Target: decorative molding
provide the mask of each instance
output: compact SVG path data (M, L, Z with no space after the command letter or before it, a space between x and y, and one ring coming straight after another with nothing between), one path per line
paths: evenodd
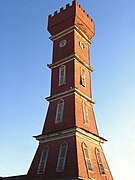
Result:
M95 180L97 179L91 178L86 178L78 177L78 179L76 180Z
M79 36L80 34L82 38L90 44L92 44L91 38L90 40L87 35L76 25L74 25L72 26L57 34L50 37L50 40L54 41L70 33L74 31L78 33L79 33Z
M96 101L89 97L79 90L80 89L75 88L77 95L78 95L82 97L91 103L94 104L96 103Z
M58 131L58 132L51 133L37 136L34 136L36 139L37 140L41 143L48 142L61 139L65 138L69 137L67 138L75 136L75 128L70 128L70 129Z
M79 36L80 34L82 38L83 36L83 40L84 39L90 44L92 44L92 40L87 37L89 36L86 36L86 35L79 27L75 25L75 31L79 33Z
M51 102L62 98L67 97L74 94L74 88L73 88L71 89L70 89L61 93L51 96L44 98L48 101Z
M77 136L88 141L92 142L96 144L103 144L106 140L103 138L99 136L85 130L81 128L76 128L76 136Z
M74 25L72 26L57 34L50 37L49 38L50 40L54 41L70 33L74 31Z
M37 140L41 143L42 143L58 140L66 138L72 137L74 136L79 137L95 144L99 144L97 145L103 144L106 140L103 138L99 136L85 130L81 128L77 127L75 127L68 129L59 131L57 132L45 134L37 135L39 136L34 136L36 139Z
M93 72L95 70L90 66L88 65L90 64L88 64L84 61L76 54L73 54L69 56L65 58L64 58L57 62L52 64L47 64L47 66L51 69L56 68L73 60L75 60L79 62L88 69L89 72Z
M75 55L73 54L69 56L58 61L58 62L50 64L47 64L47 66L51 69L55 68L69 62L73 60L74 60Z
M58 99L70 96L74 94L80 96L78 97L82 97L82 98L87 100L88 101L92 104L95 104L96 102L96 101L86 95L78 89L77 88L74 88L70 89L61 93L51 96L44 98L48 101L51 102L58 100Z
M76 54L75 53L75 57L78 62L79 62L89 70L89 72L94 72L94 69L90 66L88 65L90 64L88 64L84 61Z

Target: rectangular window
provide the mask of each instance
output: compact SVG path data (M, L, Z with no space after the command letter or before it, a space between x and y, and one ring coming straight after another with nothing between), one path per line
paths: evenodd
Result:
M48 150L49 152L48 147L46 147L43 151L41 155L40 161L37 173L40 174L44 173L45 169L48 156Z
M62 172L64 169L65 163L67 152L68 145L65 141L61 146L59 151L59 155L56 169L56 172Z
M82 67L81 69L81 73L80 77L81 85L84 87L86 87L86 82L85 71Z
M60 86L66 83L66 67L67 66L63 65L59 68L59 86Z
M102 175L105 175L105 172L103 164L101 158L99 150L96 148L96 152L97 160L100 172Z
M64 104L64 100L62 99L58 102L57 107L56 115L55 122L56 123L60 123L62 120L63 116Z
M84 123L88 124L89 123L88 112L88 108L85 101L84 103L83 101L83 111L84 119Z
M92 166L90 161L89 152L88 154L88 149L85 143L83 143L82 146L85 160L86 166L88 171L92 171Z

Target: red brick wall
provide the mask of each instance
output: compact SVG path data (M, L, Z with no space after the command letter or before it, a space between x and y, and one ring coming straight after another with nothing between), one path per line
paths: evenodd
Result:
M84 121L83 106L83 99L79 98L81 97L75 96L75 116L76 126L84 129L88 131L97 135L98 135L98 132L95 119L93 111L92 105L89 104L89 102L86 102L88 110L89 124L85 124Z
M62 122L58 123L55 123L55 120L57 108L57 104L59 100L58 100L51 102L50 102L46 118L45 123L43 130L43 134L49 133L61 130L70 128L76 126L84 129L90 132L98 135L98 132L95 119L92 105L88 102L86 102L88 110L89 124L85 124L84 122L83 105L83 99L77 96L77 95L74 95L66 97L63 98L64 102L64 106L63 117Z
M63 117L62 122L58 123L55 124L55 119L57 107L57 104L59 100L54 101L50 103L47 114L44 127L43 130L43 134L46 133L54 132L56 131L65 129L70 128L75 126L75 116L74 112L75 114L74 104L75 106L74 97L73 95L68 97L63 98L64 102L64 106Z
M72 32L68 34L55 40L53 43L53 63L57 62L62 59L71 55L74 53L74 33ZM66 40L67 42L67 43L64 47L60 47L59 44L62 40Z
M91 177L98 180L111 180L113 179L111 173L110 175L110 171L106 160L103 153L101 146L97 144L97 145L89 141L83 139L79 137L77 137L77 155L79 170L79 175L80 177L87 178ZM90 172L87 171L84 157L82 149L82 143L85 143L87 145L89 153L90 159L92 166L93 170L94 171ZM99 148L98 149L100 152L101 157L103 165L105 170L106 176L101 175L99 169L97 161L95 152L95 148Z
M76 138L74 137L68 137L70 138L65 138L60 140L56 140L51 142L40 144L38 148L37 153L36 153L32 164L29 170L28 175L32 175L37 174L38 167L41 155L42 152L46 145L49 147L49 151L46 168L44 175L44 177L53 178L62 178L67 177L65 178L72 177L77 177L78 175L77 155L76 152ZM65 140L68 144L67 157L66 156L65 167L64 172L57 172L56 174L56 169L59 152L60 147L63 142L65 142Z
M90 75L89 71L78 62L76 62L75 65L75 73L74 71L75 75L75 78L74 76L75 82L75 87L81 91L83 93L89 97L91 97L90 86ZM83 87L80 82L80 73L81 67L85 70L86 82L86 87Z
M75 52L81 59L82 60L89 65L90 64L89 59L89 45L87 41L85 40L76 32L74 37L75 39ZM80 46L80 43L78 42L82 42L84 44L84 48L83 50Z
M66 67L66 84L64 84L60 86L59 85L59 70L60 66L59 66L56 68L52 69L52 79L51 83L52 81L51 86L51 96L54 95L55 95L62 92L67 91L71 89L71 87L74 87L74 62L72 61L69 62L64 64Z

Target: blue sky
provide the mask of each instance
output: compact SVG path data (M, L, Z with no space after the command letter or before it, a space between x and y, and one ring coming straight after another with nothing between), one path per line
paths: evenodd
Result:
M69 0L0 0L0 90L0 176L6 176L22 174L26 174L30 165L38 144L32 137L41 133L48 105L44 98L50 94L50 71L46 65L52 61L52 43L49 39L49 34L47 31L47 21L48 15L59 9L72 1ZM92 83L93 99L97 100L94 106L95 114L100 135L109 140L103 147L106 156L114 178L114 180L121 180L134 179L135 145L135 112L134 108L135 96L135 34L135 15L134 11L135 7L135 0L104 0L100 1L90 0L77 0L79 2L95 22L95 27L96 33L91 46L91 66L96 70L92 75Z

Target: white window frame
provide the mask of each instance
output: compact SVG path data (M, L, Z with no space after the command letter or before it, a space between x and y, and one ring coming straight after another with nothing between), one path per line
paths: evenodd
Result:
M65 164L67 153L68 147L68 143L67 142L63 142L60 147L58 158L56 170L56 172L62 172L64 170Z
M66 67L67 66L63 65L59 68L59 86L60 86L64 84L66 84Z
M98 149L97 148L95 149L97 161L99 169L101 175L106 175L105 172L105 171L102 161L100 153Z
M63 117L64 105L64 100L62 99L60 99L57 104L57 108L56 112L55 123L59 123L62 122Z
M85 101L83 101L83 116L84 122L85 124L89 124L89 120L88 107Z
M81 66L80 73L80 82L83 87L86 87L86 73L84 68L82 67Z
M38 171L37 172L38 174L43 174L45 172L46 164L47 163L48 153L49 153L49 147L47 146L44 148L44 150L42 151L41 157L40 157L40 162L39 162ZM45 157L44 157L44 153L46 153ZM44 158L44 159L43 159Z
M88 171L93 171L92 165L90 159L88 148L86 144L84 143L82 143L82 148L83 152L86 165Z

